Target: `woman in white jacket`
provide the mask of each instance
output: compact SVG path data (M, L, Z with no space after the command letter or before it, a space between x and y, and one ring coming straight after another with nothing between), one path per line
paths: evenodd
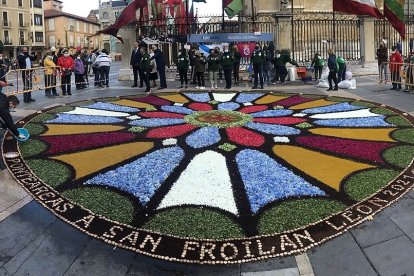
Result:
M103 86L109 87L109 78L110 66L112 62L112 60L108 53L104 48L93 65L97 66L99 68L100 74L100 83L99 87L105 87Z

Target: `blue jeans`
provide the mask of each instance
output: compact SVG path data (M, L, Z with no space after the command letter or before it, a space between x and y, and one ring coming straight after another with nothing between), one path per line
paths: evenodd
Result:
M379 72L381 82L383 80L388 80L387 64L385 63L379 65Z

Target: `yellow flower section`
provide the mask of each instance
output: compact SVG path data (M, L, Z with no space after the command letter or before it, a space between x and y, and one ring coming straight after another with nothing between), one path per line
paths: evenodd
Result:
M273 147L273 152L279 157L283 159L291 165L299 170L338 191L340 190L342 180L349 175L357 171L371 168L375 168L375 166L339 158L299 147L286 145L286 146L277 145Z
M131 100L123 99L122 100L111 102L114 104L130 107L141 108L154 108L154 106L149 104L135 101Z
M309 132L320 135L334 137L350 139L363 140L372 141L393 142L397 142L391 137L391 133L397 128L391 128L369 129L342 128L316 128L314 129L309 129Z
M254 102L257 104L268 104L276 102L287 98L291 96L280 96L272 95L268 95Z
M44 133L40 136L66 135L85 134L89 133L93 133L112 132L119 131L124 129L126 128L121 126L103 125L60 125L46 124L45 126L49 129Z
M170 101L178 103L182 103L184 104L189 102L186 98L179 94L173 94L171 95L159 96L157 97L163 98Z
M338 104L338 102L328 101L324 99L321 99L313 101L304 103L290 107L289 109L296 110L306 109L318 107L322 107L331 105L336 104Z
M150 142L134 142L136 143L131 143L87 151L53 157L53 159L59 160L72 166L76 173L76 179L79 179L126 160L144 153L153 148L154 143Z

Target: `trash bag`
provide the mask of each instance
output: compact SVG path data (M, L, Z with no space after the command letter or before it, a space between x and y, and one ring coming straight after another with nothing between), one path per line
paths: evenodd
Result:
M320 78L320 80L327 80L329 75L329 68L327 67L325 67L322 72L322 74Z
M351 80L353 75L352 76L352 72L350 71L346 71L345 76L345 80Z
M356 83L356 79L352 79L351 81L351 85L350 89L356 89L357 88Z
M327 80L320 80L318 84L317 83L316 87L323 88L329 88L329 84Z
M349 80L343 80L345 81L341 81L338 85L339 88L344 89L350 89L351 85L351 81Z

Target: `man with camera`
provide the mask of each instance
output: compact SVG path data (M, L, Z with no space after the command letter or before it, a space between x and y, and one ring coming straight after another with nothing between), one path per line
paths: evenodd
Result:
M63 56L59 57L57 65L60 67L61 71L61 77L62 93L64 96L68 95L72 95L71 92L71 76L75 66L75 63L71 56L70 58L67 48L63 50Z

